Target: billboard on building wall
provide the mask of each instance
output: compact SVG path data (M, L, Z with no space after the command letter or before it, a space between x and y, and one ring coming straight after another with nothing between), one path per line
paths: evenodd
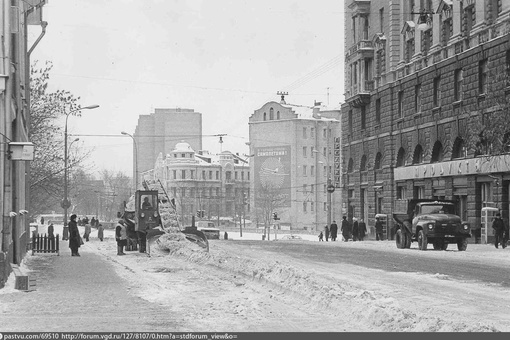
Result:
M254 165L254 179L255 193L259 192L264 188L270 187L277 190L285 199L284 207L290 207L291 203L291 180L290 176L291 162L291 150L290 146L275 146L273 147L261 147L255 148Z

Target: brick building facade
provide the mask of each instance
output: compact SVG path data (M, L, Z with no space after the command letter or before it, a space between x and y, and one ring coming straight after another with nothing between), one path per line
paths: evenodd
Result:
M481 208L488 206L498 207L507 223L509 215L510 165L505 154L485 158L468 145L471 122L476 118L499 113L501 107L495 102L506 102L510 89L508 85L510 62L510 4L504 1L465 0L461 1L354 1L347 5L345 34L346 62L345 76L346 102L342 107L343 140L342 138L345 213L350 217L364 217L373 227L375 214L387 214L387 236L392 237L392 215L401 201L411 198L437 198L455 200L457 207L457 213L474 228L481 228Z

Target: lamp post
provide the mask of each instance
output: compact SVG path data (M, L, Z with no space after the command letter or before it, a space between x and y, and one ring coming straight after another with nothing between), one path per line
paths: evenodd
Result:
M99 107L99 105L92 105L88 106L79 108L66 113L65 127L64 136L64 198L61 203L61 205L64 210L64 219L63 223L66 224L68 215L68 209L71 205L68 196L68 142L68 118L72 113L87 109L94 109Z
M133 182L134 182L134 190L135 192L138 187L138 149L136 141L134 137L130 134L124 131L121 132L122 135L126 135L132 138L134 144L135 156L134 162L135 170L134 174L135 178Z
M317 153L322 155L326 161L327 171L327 224L328 228L330 227L331 223L331 215L332 211L331 206L331 196L335 189L333 185L331 183L331 172L329 163L329 159L323 154L314 148L312 151L313 153Z

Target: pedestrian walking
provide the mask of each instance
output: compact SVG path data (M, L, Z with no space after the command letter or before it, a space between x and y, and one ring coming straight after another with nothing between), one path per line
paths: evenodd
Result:
M357 241L358 240L359 226L358 222L356 218L354 218L352 230L352 235L353 241Z
M383 240L383 226L382 222L379 217L376 217L375 229L376 233L376 241Z
M323 237L324 237L322 230L318 236L319 240L320 241L324 241Z
M343 241L346 242L350 239L350 237L352 230L351 224L347 221L346 216L343 216L342 219L341 227L341 231L343 236Z
M67 220L64 224L63 229L63 235L62 240L69 240L69 228Z
M90 222L91 227L95 227L96 226L96 222L95 217L92 217L91 221Z
M43 225L44 223L44 219L43 215L40 219L40 224Z
M126 255L124 252L124 248L127 244L127 231L126 227L125 222L123 219L119 219L119 220L116 226L116 231L117 251L117 255Z
M98 227L98 238L101 240L99 241L103 241L104 237L104 228L102 224L99 224Z
M363 241L367 231L366 224L363 219L364 218L361 218L358 227L358 237L359 241Z
M325 236L326 242L328 242L330 234L330 231L328 226L326 224L325 229Z
M51 223L50 223L47 229L48 239L50 243L52 251L53 250L55 249L55 240L54 229L54 225Z
M91 227L89 223L85 224L85 230L83 238L88 242L89 241L89 237L91 232Z
M81 239L77 224L76 219L77 216L75 214L71 215L70 220L68 224L69 226L69 248L71 249L72 255L73 256L80 256L78 250L81 245Z
M506 242L504 242L505 225L501 217L500 213L497 213L492 225L493 230L494 228L495 242L495 247L498 248L498 246L501 242L502 248L506 248Z
M335 220L333 222L330 227L330 229L331 237L332 241L336 241L337 237L338 227Z

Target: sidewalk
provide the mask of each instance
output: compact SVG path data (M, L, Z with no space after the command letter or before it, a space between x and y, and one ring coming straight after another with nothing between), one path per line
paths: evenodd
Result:
M59 256L55 254L40 254L32 255L28 252L24 267L31 271L26 274L36 278L36 290L31 292L15 291L0 292L0 332L61 331L86 332L101 331L166 331L177 328L175 320L179 317L166 307L150 303L131 294L129 284L116 274L112 264L108 262L104 256L93 252L86 243L80 247L81 257L72 257L66 240L60 243L61 252Z

